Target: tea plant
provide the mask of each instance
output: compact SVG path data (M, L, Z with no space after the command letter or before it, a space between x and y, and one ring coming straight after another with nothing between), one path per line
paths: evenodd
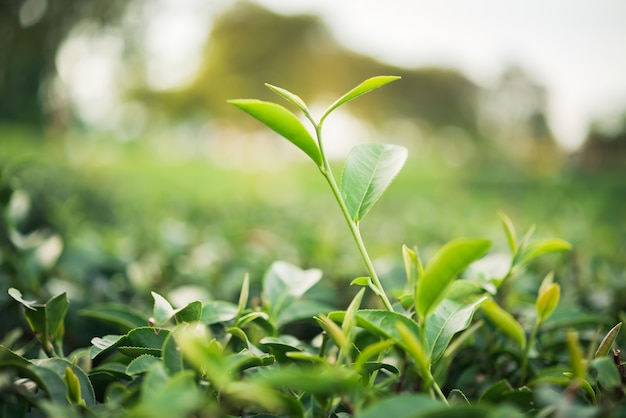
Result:
M331 112L355 98L399 78L386 76L368 79L333 103L316 122L302 98L276 86L267 86L301 110L313 126L315 140L292 112L275 103L244 99L231 102L292 142L314 162L329 186L352 235L368 275L354 279L351 284L362 287L345 310L337 311L309 297L307 292L321 280L322 272L316 269L304 270L284 262L274 262L263 278L261 300L250 298L250 279L245 276L238 302L197 300L176 308L160 294L153 292L153 309L149 314L118 304L95 305L81 311L82 316L110 324L119 332L92 338L92 346L66 354L63 343L69 303L64 292L43 303L28 300L14 287L8 293L22 307L32 340L24 346L18 333L3 337L0 347L0 416L13 417L272 417L378 417L388 413L400 417L535 416L603 416L624 413L624 384L626 374L616 346L621 323L612 327L603 338L586 336L584 323L565 309L561 322L549 324L559 313L562 287L549 272L536 293L520 303L510 302L520 297L514 286L524 280L527 267L544 254L570 249L569 243L559 239L532 239L533 228L520 239L507 215L499 214L511 253L504 274L492 275L478 265L492 245L485 239L454 239L442 247L424 264L416 248L402 247L406 283L403 293L390 299L372 263L360 233L360 223L399 172L407 157L406 149L395 145L359 144L349 153L338 185L324 150L321 128ZM321 332L309 341L285 333L285 325L312 316ZM367 289L377 296L384 309L369 309L361 306ZM592 317L594 326L605 326L603 318Z

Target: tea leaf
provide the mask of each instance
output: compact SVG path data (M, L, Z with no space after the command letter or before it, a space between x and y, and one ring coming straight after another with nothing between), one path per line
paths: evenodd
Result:
M164 297L155 292L151 292L154 300L153 316L157 325L162 325L174 316L175 312L174 308L170 304Z
M295 105L310 119L310 113L304 101L297 95L285 89L280 87L274 86L268 83L265 83L265 86L288 101Z
M188 303L185 307L181 308L174 311L174 316L177 324L184 322L192 322L199 321L202 316L202 308L203 310L202 302L198 301Z
M341 178L341 192L351 218L356 222L360 221L381 196L401 169L407 157L407 152L406 148L394 145L370 144L361 144L352 148L347 158Z
M450 411L450 409L441 403L429 396L424 394L403 394L385 398L365 409L362 413L357 416L360 418L378 418L382 417L405 418L412 418L417 416L419 410L420 415L426 416L429 413L433 413L436 411Z
M79 388L74 388L75 393L72 395L74 396L79 392L83 401L84 401L87 406L93 406L96 402L93 386L87 375L81 368L65 359L59 358L50 358L46 359L38 359L31 361L38 369L41 374L41 368L42 368L52 371L61 381L65 381L66 372L67 368L71 368L72 372L78 381L79 385ZM62 385L65 391L65 384Z
M33 301L27 301L23 299L20 291L11 287L9 290L9 295L26 307L24 314L32 330L35 332L45 351L51 355L51 343L53 339L61 340L63 336L64 326L64 321L69 307L69 303L65 292L53 297L44 304L39 304Z
M237 316L238 308L236 304L224 301L209 301L203 305L200 322L206 325L210 325L222 322L226 322L232 320Z
M467 304L463 304L447 299L442 302L438 306L428 318L425 325L425 330L426 340L428 345L427 350L431 363L435 363L439 359L446 349L455 334L466 329L470 324L476 309L487 297L483 297L471 303Z
M84 316L100 320L108 323L117 325L125 329L123 331L128 331L133 328L148 325L148 316L134 310L128 306L114 303L107 303L105 304L99 304L91 306L88 308L82 309L78 312Z
M515 229L513 224L509 217L502 211L498 211L498 215L501 221L511 252L514 255L517 251L517 237Z
M571 368L573 372L573 377L577 379L583 379L586 373L586 367L583 355L583 351L580 345L579 337L577 332L573 330L568 330L566 336Z
M522 251L521 261L519 263L520 265L524 265L541 256L552 252L565 251L569 251L572 247L570 243L564 240L555 238L545 239L530 242Z
M126 374L132 376L144 373L148 371L153 364L160 361L159 358L148 354L144 354L132 360L129 364L126 369Z
M376 335L392 340L401 345L402 340L395 325L399 322L403 323L407 329L416 335L420 335L420 329L418 324L411 319L401 314L384 310L378 310L362 309L357 312L356 320L357 326L369 331ZM329 313L328 318L334 321L342 322L345 316L345 311L337 311Z
M520 348L526 347L526 335L522 327L516 319L509 313L497 304L493 299L489 298L483 302L480 308L487 318L502 331L515 341Z
M425 349L419 340L417 335L411 332L408 327L401 322L396 322L396 328L400 336L401 345L404 349L413 359L421 376L424 380L428 379L430 372L430 361ZM431 382L427 382L428 385Z
M183 370L183 362L182 353L174 337L176 331L169 334L166 338L163 345L162 350L162 361L165 368L169 374L174 374L179 372ZM177 326L179 327L184 326L184 324Z
M243 280L237 307L237 316L241 316L246 307L248 303L249 294L250 280L249 275L250 274L246 273Z
M287 309L292 304L321 279L322 275L321 270L315 269L303 270L289 263L281 261L277 261L272 264L263 279L263 294L269 305L270 315L275 318L279 316L283 310Z
M309 156L318 166L322 166L322 159L320 151L316 143L309 133L296 116L291 112L282 106L274 103L262 101L254 99L239 99L227 101L236 106L261 122L294 144Z
M491 242L487 240L472 240L460 239L449 242L440 249L426 267L423 277L421 277L418 283L416 298L416 309L421 318L424 318L433 311L445 296L445 290L452 281L474 261L483 256L491 245Z
M73 372L72 368L68 366L65 370L64 379L67 389L67 396L70 403L75 404L79 404L82 402L81 389L79 380L75 373Z
M541 322L545 321L553 312L558 304L560 297L560 286L556 283L552 283L543 290L539 295L536 301L536 307L538 318Z
M401 78L398 76L375 76L364 81L334 102L325 112L321 118L319 124L321 125L328 115L334 110L340 106L360 96Z
M612 359L605 356L603 357L595 358L591 363L591 368L595 369L597 375L597 379L603 389L608 390L616 389L621 387L622 383L619 371Z
M607 356L611 348L617 337L622 326L622 322L620 322L612 328L603 339L599 345L598 349L595 353L595 358L600 357Z

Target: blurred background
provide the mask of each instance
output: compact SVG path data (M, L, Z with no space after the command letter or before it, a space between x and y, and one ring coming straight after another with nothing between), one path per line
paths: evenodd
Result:
M512 219L521 235L535 224L537 237L560 237L573 243L574 251L549 258L536 271L554 270L570 298L594 311L622 312L626 303L626 8L623 0L577 1L389 1L189 0L0 0L0 310L2 334L17 324L6 290L11 286L41 300L66 290L75 309L97 302L114 301L146 307L153 289L180 305L190 298L235 300L245 273L249 271L256 295L263 273L273 260L285 260L306 268L322 268L327 279L316 290L324 300L340 307L354 292L346 284L365 272L342 218L316 169L296 148L225 102L236 97L281 101L263 86L267 82L296 92L319 116L330 102L366 78L377 75L401 75L403 79L346 105L327 119L325 145L339 166L350 147L359 142L397 143L409 148L410 157L403 171L362 225L363 236L389 290L402 287L401 245L418 246L425 259L446 241L460 236L492 238L495 253L507 253L506 241L496 212L501 209ZM530 270L529 281L541 279Z

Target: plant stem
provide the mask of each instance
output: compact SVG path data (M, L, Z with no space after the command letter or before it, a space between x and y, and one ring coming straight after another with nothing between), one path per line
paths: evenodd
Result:
M520 368L521 369L520 382L520 387L525 382L526 377L528 365L528 361L531 348L534 346L538 332L538 330L541 322L538 317L534 325L531 333L528 340L523 354L522 361Z
M327 181L340 208L363 260L367 270L374 285L379 292L375 292L379 297L387 310L393 312L393 308L376 273L372 262L368 254L360 233L358 225L350 216L348 209L342 196L333 174L329 163L324 151L321 130L321 125L315 123L315 129L323 164L319 169Z

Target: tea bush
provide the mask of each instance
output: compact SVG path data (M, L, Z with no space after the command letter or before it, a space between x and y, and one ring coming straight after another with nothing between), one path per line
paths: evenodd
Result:
M565 282L561 281L551 253L571 250L569 242L556 238L533 238L534 227L520 237L508 215L499 213L507 254L493 249L490 239L455 239L442 245L424 260L416 247L402 246L402 283L390 294L371 259L360 229L363 219L398 174L406 159L406 149L393 145L365 144L356 146L347 157L339 184L323 149L322 125L333 111L349 101L398 79L385 76L367 80L334 102L317 121L304 102L291 92L274 86L267 86L301 111L313 126L313 137L294 114L278 104L245 99L231 102L295 144L315 164L336 200L368 275L349 280L359 290L352 292L344 310L338 310L327 292L318 292L324 281L321 269L303 269L283 260L272 263L255 292L250 275L240 273L238 299L204 298L177 304L150 288L155 282L144 283L143 291L151 297L151 310L133 306L134 294L121 298L81 298L80 319L101 322L101 332L87 344L68 344L68 334L88 334L95 331L70 322L76 315L67 292L57 292L44 303L29 299L50 272L41 246L55 235L48 231L29 247L18 238L55 224L46 212L29 224L20 218L15 196L20 188L8 181L3 192L2 251L12 313L19 307L24 330L4 333L0 347L0 415L10 417L212 417L216 416L375 417L390 413L399 417L536 416L620 416L626 413L623 402L625 373L619 350L621 321L585 308ZM127 284L109 280L91 290L122 295ZM293 332L295 324L308 320L309 334ZM187 250L174 242L169 250L182 256ZM123 280L122 267L107 276ZM138 270L163 260L144 261ZM18 322L10 315L11 327L17 329Z

